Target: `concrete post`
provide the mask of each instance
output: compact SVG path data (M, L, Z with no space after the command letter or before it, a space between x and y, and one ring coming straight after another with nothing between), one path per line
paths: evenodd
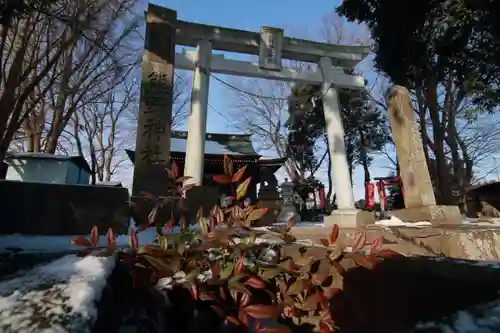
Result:
M344 138L344 130L342 122L342 117L339 102L337 89L331 85L332 78L335 74L331 59L326 57L321 59L320 63L320 67L323 73L324 81L322 88L323 94L323 103L326 128L332 167L332 178L335 189L336 197L336 202L339 210L352 210L355 208L354 203L353 192L347 159Z
M211 41L204 39L198 42L196 53L196 69L194 70L190 111L188 121L188 131L185 161L184 176L194 177L185 182L191 184L202 185L203 181L206 128L208 107L209 83L210 78L209 71L212 52Z

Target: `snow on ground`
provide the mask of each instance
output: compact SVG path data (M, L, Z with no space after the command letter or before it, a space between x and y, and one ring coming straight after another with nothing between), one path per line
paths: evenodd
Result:
M0 332L7 333L50 333L77 333L90 332L91 326L97 318L96 300L98 301L105 286L107 278L113 270L115 263L115 257L97 257L91 255L81 258L71 254L45 265L39 266L21 276L0 283Z
M478 305L466 310L458 312L451 316L440 321L428 322L423 322L418 324L411 330L409 332L419 333L420 332L441 332L446 333L450 332L463 333L496 333L500 331L500 300L495 301L490 303Z
M393 216L389 219L386 219L377 221L376 220L375 225L388 226L394 226L411 227L420 228L432 226L431 222L426 221L414 222L404 222L398 218Z
M0 236L0 251L8 249L18 249L24 252L47 252L51 253L62 252L77 250L79 248L71 244L71 240L75 235L53 236L36 236L16 234ZM155 228L150 228L137 233L138 240L141 245L153 243L156 238L156 232ZM129 241L129 235L117 235L117 247L128 247ZM297 226L299 227L318 226L323 226L323 223L304 222ZM106 237L101 235L99 239L99 246L106 247ZM180 232L180 227L174 227L171 232L176 233ZM200 226L197 224L191 227L200 232ZM135 229L133 221L131 221L130 224L129 229ZM88 235L77 235L87 238L90 236ZM280 226L280 224L276 224L276 226Z
M0 251L8 249L20 249L24 252L63 252L76 250L79 248L71 244L71 242L73 237L78 236L89 238L89 234L83 235L39 236L14 234L10 235L0 236ZM138 234L138 238L139 244L145 244L152 243L156 236L154 227ZM117 235L116 239L118 247L128 247L129 241L129 235ZM106 236L100 235L98 247L106 247ZM128 229L135 228L132 220Z
M496 227L500 226L500 218L485 217L483 218L472 218L464 217L463 222L464 224L468 225L483 226Z
M33 236L14 234L10 235L0 236L0 251L7 249L20 249L24 252L62 252L76 250L77 248L71 244L71 240L74 236L73 235L59 236ZM424 221L412 223L404 222L394 216L389 219L377 221L374 224L388 227L393 226L422 228L431 226L430 222ZM489 222L465 217L463 223L467 225L484 226L500 226L500 218L489 218ZM148 244L153 242L156 237L156 232L154 228L151 228L138 233L139 244ZM128 247L129 239L129 235L117 235L117 245L120 247ZM296 227L322 227L325 225L321 222L305 222L297 223ZM105 247L106 243L105 237L101 235L99 242L99 246ZM286 223L278 223L271 225L277 227L286 226ZM174 227L171 232L176 233L180 232L180 227ZM190 226L200 232L199 224ZM132 220L130 223L129 230L135 228ZM78 235L84 237L89 237L89 235Z

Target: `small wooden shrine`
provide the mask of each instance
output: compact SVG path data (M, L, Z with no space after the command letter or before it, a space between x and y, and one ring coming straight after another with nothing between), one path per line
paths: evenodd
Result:
M220 188L223 193L227 192L224 185L216 183L213 179L213 175L224 174L223 161L224 155L228 155L232 160L234 164L235 170L247 165L247 169L245 178L252 176L252 181L248 190L248 197L254 202L257 198L257 184L261 184L261 191L265 183L267 183L266 188L271 187L278 187L274 173L285 164L286 158L267 158L263 157L256 152L251 141L251 135L243 134L231 134L207 133L205 141L204 180L203 186L215 186ZM187 139L187 131L173 131L171 135L171 140L170 159L178 164L181 174L184 169ZM135 151L127 150L127 153L132 162L135 158Z

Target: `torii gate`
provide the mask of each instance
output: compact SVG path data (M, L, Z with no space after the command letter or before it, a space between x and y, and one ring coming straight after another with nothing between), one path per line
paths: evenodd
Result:
M193 177L192 181L201 185L203 178L203 168L210 73L214 73L316 84L322 84L325 119L332 166L332 179L336 190L338 211L334 213L336 222L345 226L354 224L356 213L344 141L344 132L338 98L338 89L362 90L365 86L364 77L344 74L343 68L352 68L366 57L370 51L368 47L334 45L293 38L284 37L282 29L262 27L260 33L199 24L177 20L177 12L155 5L149 4L147 15L146 42L142 74L141 105L139 114L133 194L147 190L162 194L160 177L164 176L164 168L168 162L170 150L170 126L172 95L173 67L181 69L194 71L191 102L188 124L188 134L184 174ZM223 55L212 55L213 50L259 55L259 63L225 59ZM281 67L281 58L318 64L318 70L305 70ZM186 51L175 53L175 44L196 47L196 51ZM152 135L156 136L156 143L150 141Z

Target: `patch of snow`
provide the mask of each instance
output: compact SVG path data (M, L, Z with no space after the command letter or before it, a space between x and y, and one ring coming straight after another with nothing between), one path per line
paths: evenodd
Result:
M411 227L420 228L432 226L431 222L426 221L414 222L404 222L398 218L393 216L389 219L386 219L377 221L376 220L375 225L388 226L396 226Z
M0 331L5 333L62 332L90 332L91 327L97 318L96 303L100 298L108 277L115 266L115 257L104 257L88 256L81 258L74 255L69 255L45 265L39 266L33 269L26 274L7 281L0 282Z
M37 235L32 235L12 234L0 236L0 252L11 249L19 249L24 252L50 253L65 252L79 249L80 248L71 244L73 237L78 236L89 238L89 234L81 235L53 235L49 236ZM149 228L137 234L139 244L143 245L151 243L155 240L156 236L155 228ZM117 247L128 247L129 241L129 235L116 235ZM100 234L98 247L106 247L106 237ZM132 218L129 225L129 230L135 228Z
M53 253L75 250L79 248L71 244L71 241L74 236L69 235L59 236L42 236L15 234L10 235L0 236L0 252L10 249L20 249L24 252L55 252ZM101 236L99 240L99 246L105 247L106 243L105 237ZM88 239L89 235L88 235L79 235Z
M486 217L479 218L475 218L463 217L463 224L469 225L482 226L493 226L497 227L500 226L500 218Z
M485 304L478 305L466 310L460 311L449 317L441 320L430 322L423 322L416 325L410 332L447 332L470 333L475 333L479 332L484 333L490 333L499 332L500 322L500 300L496 300L496 301Z
M427 259L431 260L443 262L446 261L451 262L457 264L463 264L476 266L485 267L495 268L499 269L500 267L500 261L488 260L472 260L460 259L445 257L430 257Z
M0 236L0 252L11 251L15 249L27 253L33 252L40 253L55 253L77 250L80 248L71 244L72 238L78 236L88 238L90 234L82 235L57 235L49 236L13 234ZM156 230L154 227L143 230L137 234L138 241L140 245L150 244L154 242L156 238ZM129 243L129 235L116 235L117 247L128 247ZM306 222L301 222L295 227L322 227L324 223ZM106 236L100 235L98 247L106 247ZM180 233L180 227L176 226L169 232L174 233ZM197 231L201 231L199 224L195 224L190 227ZM135 229L133 220L131 218L128 230ZM275 223L271 227L277 227L286 226L286 224ZM268 230L269 227L261 228L254 228L257 229ZM219 227L223 229L224 227Z

